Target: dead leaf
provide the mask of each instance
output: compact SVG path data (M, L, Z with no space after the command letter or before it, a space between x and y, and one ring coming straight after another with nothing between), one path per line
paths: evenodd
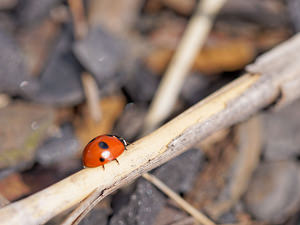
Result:
M86 105L83 106L82 113L84 116L81 118L76 118L75 125L77 135L81 141L84 145L90 141L94 137L102 134L106 134L110 133L115 122L119 117L125 105L125 98L120 95L116 96L113 96L102 98L99 103L102 111L102 118L100 122L95 122L88 113L88 109Z
M31 192L31 188L27 185L26 185L22 179L21 175L18 173L13 173L8 176L0 181L0 193L6 198L10 201L13 201Z

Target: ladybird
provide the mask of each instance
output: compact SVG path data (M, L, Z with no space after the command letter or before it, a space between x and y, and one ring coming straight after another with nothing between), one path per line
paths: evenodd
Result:
M101 166L104 168L104 164L114 160L119 164L117 157L121 155L126 149L127 143L124 139L117 136L111 135L100 135L91 140L86 146L83 151L83 159L82 157L84 167L89 167L89 168Z

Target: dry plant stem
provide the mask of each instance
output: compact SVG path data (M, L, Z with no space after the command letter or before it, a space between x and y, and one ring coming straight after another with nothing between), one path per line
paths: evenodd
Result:
M173 157L179 154L188 148L187 146L192 146L192 143L196 143L197 135L190 132L191 137L184 139L184 143L179 142L177 146L181 146L178 151L172 152L172 150L168 150L176 138L174 139L176 135L182 138L183 132L189 130L189 124L193 123L197 124L201 121L205 121L208 115L214 112L225 109L227 104L231 101L227 98L231 98L238 93L242 93L259 79L259 75L248 75L229 85L205 100L199 103L178 117L179 121L176 122L176 118L167 124L151 134L141 139L142 145L133 146L140 154L136 153L136 158L131 161L129 167L136 167L137 165L132 166L132 163L139 161L143 159L155 149L156 149L154 155L149 158L148 161L145 161L146 165L142 164L135 173L130 173L136 176L137 174L142 175L139 170L144 171L144 169L151 170L148 168L155 168L155 164L160 164L168 160L168 156L163 154L167 151L171 152L170 153L169 157ZM106 196L116 189L117 186L113 185L107 189L100 185L97 189L93 190L93 193L81 203L77 209L73 211L63 223L63 225L73 225L78 224L83 217L100 201ZM127 147L129 150L127 155L132 152L131 147L140 142L136 142ZM130 174L120 181L126 183L126 179L131 179ZM214 98L221 100L216 106L214 103ZM174 126L168 126L168 124L172 124L173 122ZM205 101L209 101L208 105L206 105ZM208 130L202 130L206 134ZM121 166L124 165L119 159ZM212 104L210 109L209 104ZM231 86L234 90L231 90ZM183 117L183 120L179 119ZM189 131L192 132L193 129Z
M172 59L156 93L145 120L144 134L148 133L160 124L168 116L169 116L177 99L186 75L189 71L196 55L203 45L206 38L212 26L214 16L224 4L225 0L201 0L198 5L196 12L190 21L176 52Z
M232 223L220 224L223 225L267 225L269 224L264 222L251 220L251 221L244 222L246 221L236 223Z
M249 182L254 171L258 164L262 146L261 121L258 115L257 115L242 123L238 127L238 148L239 154L234 164L232 169L233 173L230 175L229 186L227 190L225 190L226 194L224 195L229 197L228 198L209 207L209 214L212 218L216 219L229 210L239 200L246 190Z
M188 217L186 218L185 218L179 221L177 221L171 224L172 225L196 225L198 224L193 217Z
M91 75L85 72L86 73L83 73L81 77L85 94L87 101L89 112L91 116L95 122L99 122L101 119L101 111L99 101L100 103L99 94L99 90L95 80Z
M1 224L42 224L54 216L78 203L96 189L92 198L88 198L89 202L84 201L86 205L96 204L113 190L132 181L142 174L158 166L181 153L195 143L206 136L230 121L218 114L231 108L230 103L243 94L259 80L260 76L256 75L246 75L188 110L176 118L154 132L128 146L128 150L118 158L120 165L114 162L108 163L104 171L102 167L84 169L65 179L31 196L0 209ZM276 97L272 95L263 105L271 102Z
M222 117L219 113L226 112L230 108L230 103L243 94L259 80L260 76L256 75L246 75L218 92L214 95L196 105L164 126L147 136L128 146L128 151L119 157L120 166L114 162L107 164L105 171L101 168L85 169L71 176L52 186L25 199L12 204L0 210L1 224L40 224L45 222L52 217L76 204L80 201L88 196L91 192L97 188L94 198L90 198L90 204L101 200L109 193L122 185L126 184L142 174L176 156L198 141L219 128L232 123L242 115L245 116L254 111L250 110L235 117L233 121ZM270 99L270 95L261 106L269 103L277 96L272 94ZM254 101L250 97L250 101L244 100L247 105ZM232 116L236 114L236 110L234 110ZM243 103L242 108L247 108ZM255 111L258 107L252 107ZM239 106L237 110L241 110ZM47 207L43 206L47 203Z
M69 3L70 8L73 18L75 33L74 31L76 39L79 40L85 37L88 31L88 28L85 16L83 2L82 0L68 0L68 5Z
M0 194L0 208L1 208L9 204L11 202L9 200L4 197L4 196Z
M216 131L234 124L247 118L261 109L277 101L282 91L282 87L288 82L299 79L300 69L300 35L298 35L258 59L259 63L271 65L276 69L273 73L247 74L234 81L181 114L160 128L128 146L128 150L118 158L120 165L115 162L108 163L105 170L98 168L84 169L45 189L22 200L10 204L0 209L1 225L22 224L31 225L44 223L56 215L85 199L85 203L90 205L95 204L112 192L122 186L131 182L144 173L158 166L182 153L209 135ZM291 97L294 92L293 100L300 96L292 89ZM93 191L93 198L87 198ZM264 57L269 58L264 61ZM290 72L290 68L295 69ZM86 209L81 212L86 213Z
M249 182L254 171L258 165L263 143L262 137L262 133L261 121L259 115L256 115L238 126L238 137L239 135L238 146L240 153L234 166L235 166L234 172L232 176L232 180L230 182L230 196L232 200L232 206L237 202L247 189Z
M91 75L86 72L84 72L81 76L83 86L85 94L87 101L89 112L92 118L95 122L99 122L101 119L101 111L99 103L99 92L98 87L95 80ZM82 0L68 0L69 5L72 13L74 25L74 33L77 40L83 39L86 35L88 31L88 28L86 19L84 13L84 9Z
M98 200L99 196L99 192L104 193L102 189L97 188L84 200L81 202L80 203L78 207L70 214L68 216L62 223L61 225L77 225L89 212L91 210L100 202ZM116 188L112 188L105 194L108 195L114 191L116 190Z
M9 95L5 94L1 94L0 92L0 109L5 107L9 104L11 100Z
M149 181L153 184L159 189L167 195L173 200L184 210L188 213L195 218L195 220L204 225L214 225L216 224L199 211L192 206L178 195L178 194L173 191L167 186L157 178L155 176L148 174L150 173L146 173L142 175L145 179Z

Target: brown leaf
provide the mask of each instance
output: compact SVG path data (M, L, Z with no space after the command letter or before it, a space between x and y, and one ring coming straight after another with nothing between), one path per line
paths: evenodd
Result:
M17 199L31 192L31 188L27 185L26 185L22 179L21 175L18 173L13 173L8 176L0 181L0 193L6 198L10 201L16 200Z
M220 73L226 71L232 71L241 69L253 60L256 54L255 47L251 42L245 39L226 39L226 40L219 38L215 39L210 39L205 45L195 58L195 62L192 70L207 74L215 74ZM151 52L146 60L146 63L150 69L156 73L161 74L166 69L173 54L174 50L163 48L158 48Z
M98 135L110 133L115 122L123 110L125 103L125 98L120 95L118 96L113 96L102 98L99 104L101 108L102 112L102 119L98 123L94 121L88 112L86 105L84 106L83 110L83 118L77 118L75 122L76 132L82 143L85 144L89 142L93 138Z

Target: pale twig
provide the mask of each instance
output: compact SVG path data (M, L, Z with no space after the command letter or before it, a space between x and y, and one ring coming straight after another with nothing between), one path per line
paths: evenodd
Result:
M83 39L86 35L88 31L88 27L84 11L84 8L82 0L68 0L68 5L69 3L70 8L73 18L75 34L76 39L78 40Z
M63 225L74 225L78 224L83 217L105 196L106 196L113 191L119 187L114 185L109 188L104 190L102 185L94 190L92 194L91 194L85 199L81 202L79 207L74 210L64 222ZM149 154L153 151L153 147L156 148L157 153L155 154L160 154L162 148L164 149L165 147L170 145L172 141L172 136L179 131L179 126L173 127L175 128L169 127L167 123L164 127L168 127L165 129L160 137L159 130L163 129L162 128L153 133L154 136L158 135L157 138L161 138L159 140L153 139L151 142L151 139L145 142L149 136L142 139L142 146L139 146L139 150L144 149L148 149L146 152L142 150L140 154L136 153L136 157L135 162L138 159L145 159L145 153ZM244 89L245 88L251 86L252 82L255 80L259 78L255 76L249 76L252 78L249 80L246 78L244 81L236 82L240 84L231 84L239 89L240 88ZM186 120L191 122L196 119L190 114L190 118L186 118ZM128 146L129 151L126 151L127 155L133 151L129 149L136 143L136 142ZM200 111L198 115L194 111L193 115L200 119L202 114ZM220 90L220 93L215 93L215 96L212 96L212 98L219 96L226 88L222 89L224 90ZM157 160L149 160L149 166ZM188 126L184 121L180 126ZM165 144L161 146L159 143L164 140ZM188 143L195 141L194 139L189 139ZM205 112L203 111L204 114L211 114L206 110ZM184 150L186 146L183 146L180 151ZM221 107L225 107L226 104L221 104ZM217 109L214 106L213 111ZM134 145L134 149L138 150ZM127 161L128 166L131 165ZM169 142L167 139L169 135ZM255 79L252 81L250 81L251 79ZM143 143L147 145L143 146ZM105 178L108 182L108 178ZM135 163L135 167L137 166ZM179 125L179 123L176 124Z
M186 75L190 69L196 55L203 45L206 38L212 26L214 17L219 10L224 5L225 0L203 0L199 2L195 13L188 25L176 52L172 59L168 68L161 82L153 100L150 106L150 108L145 120L144 131L143 133L148 133L160 124L168 116L169 116L177 99Z
M216 131L246 119L263 108L279 100L282 104L286 100L281 98L282 86L300 78L300 35L296 35L291 40L287 41L259 58L259 67L255 67L256 63L251 66L259 74L247 74L229 84L184 112L157 130L133 143L128 146L128 151L124 152L118 159L120 164L113 162L106 164L105 171L101 167L84 169L45 189L19 201L10 204L0 209L1 225L20 224L32 225L37 224L43 224L51 218L77 204L84 199L88 204L96 204L113 191L133 181L144 173L158 166L175 157ZM290 95L289 101L300 97L300 93L293 89L290 94L288 89L284 89L285 93ZM268 74L258 68L264 68L264 64L269 68ZM95 192L93 198L87 198L94 190Z
M100 105L99 90L96 82L94 78L89 74L85 72L81 76L83 86L85 95L87 100L87 104L88 106L89 112L92 118L95 122L99 122L101 119L101 110Z
M100 101L99 94L99 90L97 84L95 80L91 75L84 71L81 75L82 82L87 103L90 115L95 122L99 122L101 118L101 111L99 103ZM86 35L88 31L88 27L87 22L84 11L83 3L82 0L68 0L68 1L72 14L74 26L74 33L77 40L79 40L83 39Z
M229 175L230 177L228 186L223 195L227 197L221 201L214 204L208 208L208 212L211 217L215 219L219 218L222 214L230 210L234 205L241 197L245 192L247 190L248 184L254 171L258 164L262 146L262 141L261 126L259 116L255 116L248 120L243 123L239 124L237 131L238 131L238 150L239 154L233 166L232 170L232 174Z
M0 194L0 208L1 208L9 204L11 202L9 200L4 197L4 196Z
M76 209L71 212L68 216L61 224L62 225L76 225L87 215L89 211L95 207L98 203L96 200L99 194L96 188L96 190L91 193L85 200L81 201L79 205L76 208ZM88 201L90 200L94 200L95 201Z
M5 94L1 94L0 92L0 109L5 107L9 104L11 100L9 95Z
M181 220L175 222L169 225L198 225L198 222L196 221L195 220L193 217L188 217L186 218L185 218Z
M206 225L215 225L215 223L187 202L176 193L173 191L166 185L157 178L155 176L148 174L150 173L146 173L142 175L145 179L149 181L173 200L184 210L188 213L193 217L194 217L196 221L197 221L201 224Z
M186 150L201 139L216 130L230 122L220 114L226 110L228 104L236 99L240 96L259 80L260 76L254 76L248 75L243 77L196 105L162 127L154 132L128 146L128 150L118 158L120 165L113 162L107 164L104 171L102 167L84 169L61 181L31 196L0 209L1 224L25 224L29 225L45 223L50 218L82 201L96 189L95 193L91 197L84 200L86 205L96 204L107 195L121 186L127 184L142 174L158 166ZM275 95L271 99L268 95L263 104L273 102ZM82 208L82 212L85 213L86 209ZM217 115L220 119L214 119ZM43 207L45 203L47 203L47 207ZM257 107L252 107L252 109L257 109ZM242 113L238 115L246 115ZM236 111L233 112L235 116Z

